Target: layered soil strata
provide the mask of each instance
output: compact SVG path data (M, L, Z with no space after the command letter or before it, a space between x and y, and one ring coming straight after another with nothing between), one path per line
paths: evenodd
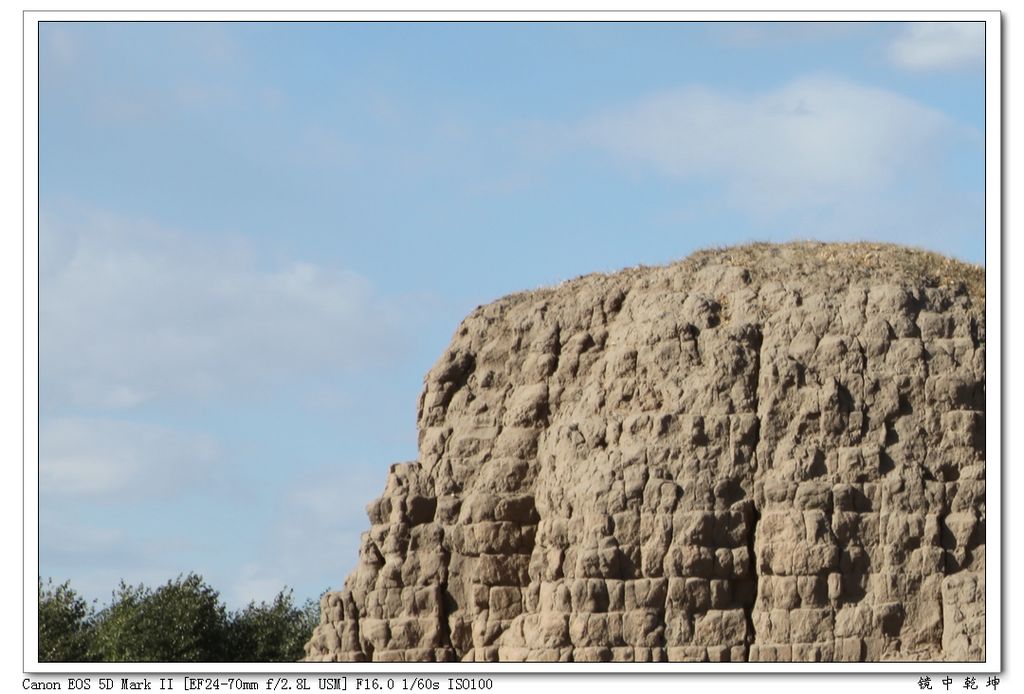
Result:
M798 243L704 251L669 266L586 276L549 288L514 294L472 311L426 378L418 409L419 459L390 467L384 493L368 507L371 529L363 536L358 565L341 590L321 599L322 619L305 649L309 661L983 661L985 604L985 302L983 269L929 253L889 245Z

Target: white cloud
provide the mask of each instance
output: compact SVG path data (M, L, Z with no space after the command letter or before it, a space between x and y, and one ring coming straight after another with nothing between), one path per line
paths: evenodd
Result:
M985 24L981 22L925 22L909 24L889 45L889 58L898 67L909 70L936 71L957 70L984 64Z
M935 144L953 128L949 119L940 113L894 93L822 76L798 80L772 91L747 95L694 87L659 94L619 110L602 114L583 124L582 135L592 143L628 159L654 166L662 172L681 178L721 180L727 184L735 202L752 212L780 212L788 209L827 206L866 192L881 190L935 156Z
M131 539L127 537L123 528L102 527L84 523L73 514L67 513L66 507L48 505L41 508L40 517L40 530L41 548L45 559L65 563L86 558L106 564L115 560L123 561L125 556L132 554Z
M78 116L108 126L112 123L144 122L151 127L154 121L169 119L177 126L182 118L201 112L221 114L226 105L237 105L242 97L233 70L245 64L245 50L229 29L215 23L165 24L157 23L134 27L103 23L45 23L40 28L40 52L41 96L50 107L73 108ZM148 50L140 52L132 48L143 42ZM130 66L125 65L125 53L134 56ZM159 56L175 56L174 60L163 59Z
M40 340L41 396L43 409L69 405L122 408L184 395L192 399L224 393L240 396L295 377L376 363L400 350L398 311L358 275L313 262L289 261L267 266L259 264L242 241L215 237L201 238L148 223L109 216L82 216L76 220L44 218L40 234Z
M63 497L146 499L170 496L207 480L219 458L219 448L210 436L185 433L150 424L97 418L66 417L42 420L40 424L40 488L48 496Z
M251 600L270 601L284 585L294 587L298 598L315 597L328 586L338 590L357 563L361 535L371 527L364 507L382 493L386 479L386 466L351 464L321 469L298 478L282 489L277 507L256 551L261 558L260 562L243 566L232 581L225 597L234 605L245 605Z
M349 464L332 469L324 469L314 476L306 476L297 480L282 494L281 511L274 534L274 541L278 543L282 552L291 552L301 556L306 550L305 544L312 542L308 549L313 550L320 537L330 537L335 544L342 538L351 543L351 550L337 557L342 564L355 563L360 534L370 528L365 506L383 493L387 475L387 467L381 465ZM317 528L317 532L310 534L310 528Z
M885 240L928 248L976 261L984 228L981 186L981 138L977 131L926 105L899 94L826 75L814 75L762 92L740 92L692 86L657 93L585 118L559 139L564 144L596 148L631 166L638 175L653 172L676 180L685 207L706 225L729 225L731 215L742 214L750 223L751 239L815 238L837 240Z
M208 557L197 553L197 544L207 540L182 531L176 525L155 531L144 527L150 522L162 516L149 505L142 506L139 515L122 515L104 520L101 508L124 509L124 499L110 499L108 504L74 504L63 498L40 507L40 574L44 579L51 578L57 583L70 579L73 588L88 600L98 600L97 608L109 604L112 593L122 579L129 585L143 584L153 589L181 574L197 570L215 589L224 584L223 576L215 572Z

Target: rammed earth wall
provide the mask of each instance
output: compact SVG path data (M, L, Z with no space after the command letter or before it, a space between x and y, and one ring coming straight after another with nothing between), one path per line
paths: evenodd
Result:
M419 460L390 467L383 496L371 504L357 568L340 591L323 597L321 623L306 648L309 661L744 661L983 660L985 643L985 302L982 270L931 254L885 245L788 244L752 246L700 253L674 265L583 277L552 288L512 295L473 311L428 376L419 405Z

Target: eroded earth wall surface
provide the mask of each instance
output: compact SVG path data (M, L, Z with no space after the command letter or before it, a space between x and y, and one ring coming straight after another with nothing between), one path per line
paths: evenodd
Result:
M552 288L516 294L479 308L463 321L447 350L427 376L418 409L419 460L390 467L383 496L368 506L371 528L364 536L357 567L341 591L323 596L321 622L306 648L308 661L775 661L984 660L985 601L985 334L983 270L934 255L886 245L787 244L705 251L674 265L587 276Z

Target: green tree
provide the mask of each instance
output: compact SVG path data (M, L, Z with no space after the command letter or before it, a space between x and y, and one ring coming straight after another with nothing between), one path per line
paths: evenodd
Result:
M50 578L45 585L40 578L39 583L38 620L38 650L40 662L82 662L88 659L88 649L91 633L93 611L84 599L77 594L67 581L55 587Z
M142 585L131 586L122 581L108 606L97 612L66 583L54 587L52 580L39 582L39 655L42 662L296 662L304 656L303 648L319 620L319 601L311 598L301 605L295 603L292 591L286 587L270 603L253 601L244 609L229 613L221 602L218 592L206 584L200 575L188 573L154 590Z
M110 606L97 613L88 655L92 659L105 662L221 662L229 660L226 645L228 634L228 617L216 591L196 573L173 580L153 591L141 585L134 587L121 582Z
M309 599L301 607L294 603L292 590L285 588L269 603L263 602L256 604L254 600L244 609L233 614L230 623L230 635L227 647L232 660L239 662L296 662L304 656L303 648L319 620L319 600Z

